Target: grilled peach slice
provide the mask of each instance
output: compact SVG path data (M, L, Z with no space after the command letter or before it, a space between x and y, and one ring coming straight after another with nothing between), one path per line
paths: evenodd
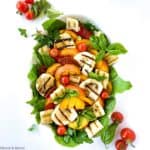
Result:
M56 71L61 65L62 64L56 63L54 64L48 68L46 72L52 75L54 75Z
M75 56L78 52L79 51L75 48L65 48L60 51L60 56Z
M96 63L96 68L101 70L105 72L109 72L109 68L107 63L105 62L107 61L101 60Z

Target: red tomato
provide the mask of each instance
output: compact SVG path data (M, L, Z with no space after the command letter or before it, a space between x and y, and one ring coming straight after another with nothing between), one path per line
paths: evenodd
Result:
M61 125L63 126L58 126L57 130L57 134L61 136L65 135L67 130L65 126Z
M88 50L87 49L87 45L84 43L80 43L77 45L77 49L81 52Z
M60 52L57 48L52 48L54 49L51 49L49 53L51 57L56 58L58 57Z
M26 13L27 12L29 8L27 4L26 3L22 1L18 1L16 5L17 10L21 13Z
M120 139L121 140L117 140L115 144L115 146L116 150L127 150L128 145L126 143L124 140Z
M34 14L33 11L29 10L28 13L27 11L25 15L26 19L31 20L35 19L34 18Z
M33 4L34 2L34 0L25 0L25 3L29 4Z
M111 116L112 121L119 123L121 123L122 122L124 118L122 113L118 112L113 112Z
M101 92L101 93L100 97L104 100L108 98L109 98L109 94L108 91L104 90Z
M61 79L60 79L62 84L64 85L68 85L70 81L69 76L62 76Z
M122 139L128 143L132 143L136 138L136 134L135 133L132 129L128 128L124 128L122 129L120 134Z
M55 104L54 103L50 103L46 105L45 106L45 110L52 109L56 108L55 107Z
M76 33L79 35L84 38L89 39L91 37L92 33L92 32L88 30L82 25L80 25L80 30Z
M47 68L45 65L42 65L39 69L38 71L39 75L46 72Z

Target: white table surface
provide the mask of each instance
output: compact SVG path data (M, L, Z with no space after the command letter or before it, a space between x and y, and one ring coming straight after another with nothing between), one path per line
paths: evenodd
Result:
M150 4L149 0L81 0L51 0L51 3L58 9L62 11L66 14L81 14L89 17L96 21L104 32L110 37L112 41L118 41L124 44L127 48L129 52L127 54L120 57L120 61L116 65L116 67L121 76L131 81L134 87L129 91L117 96L117 103L116 110L123 112L125 117L125 121L119 128L127 126L135 130L137 137L135 144L136 146L135 150L149 150L150 124L150 85L150 10ZM0 7L0 20L1 18L0 27L0 150L2 146L6 147L13 146L23 147L27 150L68 150L68 149L57 144L54 139L51 131L45 127L40 126L38 132L32 133L27 131L28 127L34 122L34 118L30 114L31 108L25 104L26 100L30 99L30 90L26 75L28 71L32 53L32 48L35 42L30 38L26 39L20 36L17 30L18 27L27 28L30 34L34 33L36 28L40 27L41 20L39 20L32 22L26 20L15 14L16 8L15 9L16 0L2 0ZM84 144L73 149L78 150L88 150L92 149L97 150L105 150L105 148L98 138L92 145ZM114 149L113 145L110 145L110 150Z

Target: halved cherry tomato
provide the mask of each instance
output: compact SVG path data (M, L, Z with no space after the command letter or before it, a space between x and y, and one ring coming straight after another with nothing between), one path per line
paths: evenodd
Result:
M61 136L65 135L67 130L65 126L61 125L63 126L58 126L57 130L57 134Z
M17 10L21 13L26 13L27 12L29 8L27 4L26 3L22 1L18 1L16 5Z
M69 76L62 76L61 79L60 79L62 84L64 85L68 85L70 82Z
M112 121L119 123L121 123L123 121L124 117L122 113L118 112L113 112L111 116Z
M80 30L76 33L79 35L84 38L89 39L91 37L92 33L91 31L87 30L84 26L80 24Z
M51 57L56 58L58 57L60 52L57 48L52 48L54 49L51 49L49 53Z
M87 50L87 46L86 43L80 43L77 45L77 49L81 52L86 51Z
M121 139L120 139L116 141L115 146L116 150L127 150L128 145L127 145L125 141Z
M100 95L100 97L104 100L108 98L109 98L109 94L107 90L103 90Z
M29 4L33 4L34 2L34 0L25 0L25 3Z
M120 134L122 139L128 143L133 143L131 142L135 141L136 137L136 134L135 133L132 129L128 128L124 128L122 129Z
M34 18L34 14L33 11L30 10L26 12L25 15L26 19L31 20L35 19Z
M51 109L54 109L55 108L55 104L53 102L50 98L47 98L45 104L45 108L44 106L45 110Z

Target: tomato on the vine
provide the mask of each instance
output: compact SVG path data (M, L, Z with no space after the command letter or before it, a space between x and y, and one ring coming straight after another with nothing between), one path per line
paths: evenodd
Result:
M29 4L33 4L34 2L34 0L25 0L25 3Z
M17 10L21 13L26 13L29 9L28 4L26 4L26 3L22 1L18 1L16 5Z
M57 134L61 136L65 135L67 130L65 126L61 125L63 126L58 126L57 130Z
M34 14L33 11L29 10L30 11L27 11L25 15L26 19L31 20L35 19L34 18Z
M118 112L113 112L111 116L112 121L119 123L121 123L123 121L124 117L122 113Z

